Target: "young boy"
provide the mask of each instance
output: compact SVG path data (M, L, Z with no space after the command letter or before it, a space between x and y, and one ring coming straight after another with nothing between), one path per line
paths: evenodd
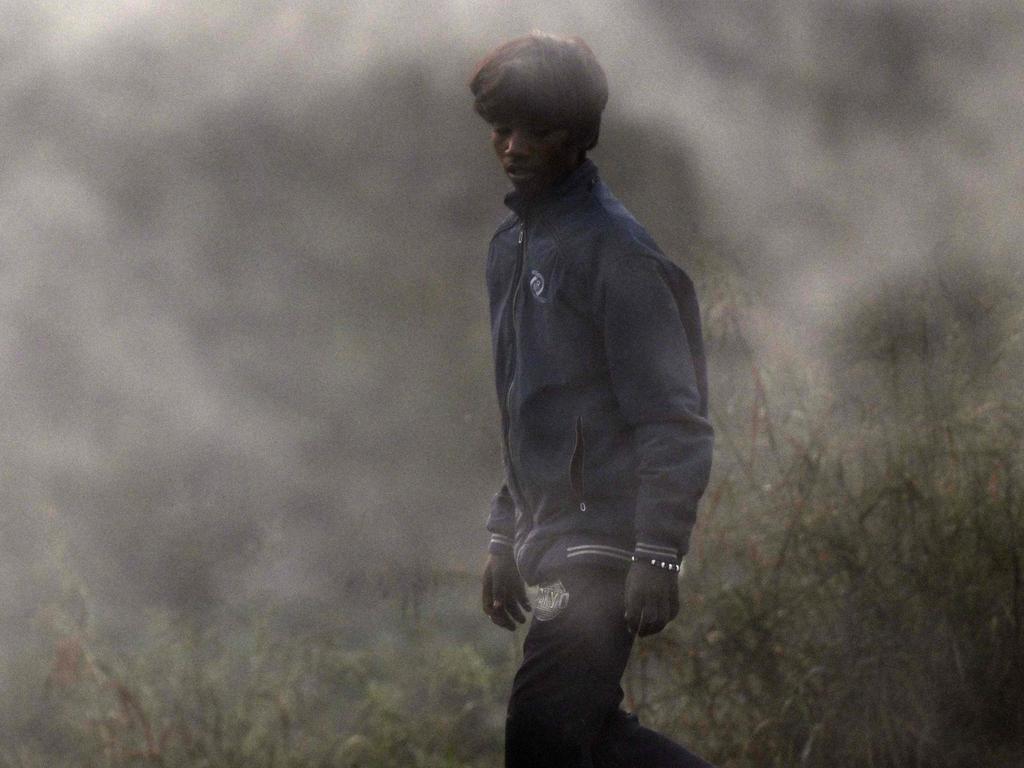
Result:
M497 391L501 411L505 481L494 499L488 524L491 538L483 580L483 609L495 624L513 631L530 609L523 580L539 590L509 705L506 727L506 767L639 766L707 767L707 763L620 710L620 681L635 637L658 633L678 612L678 579L696 512L710 472L713 435L707 416L707 384L698 308L691 279L660 252L654 241L604 185L586 153L596 145L608 91L605 75L589 47L581 40L536 33L500 45L480 63L470 83L476 111L492 126L492 146L514 189L505 199L512 212L492 238L486 268Z

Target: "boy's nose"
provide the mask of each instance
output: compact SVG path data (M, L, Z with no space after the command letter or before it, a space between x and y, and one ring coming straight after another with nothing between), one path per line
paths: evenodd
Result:
M524 155L529 153L529 145L522 130L518 129L513 129L507 137L504 153L510 155Z

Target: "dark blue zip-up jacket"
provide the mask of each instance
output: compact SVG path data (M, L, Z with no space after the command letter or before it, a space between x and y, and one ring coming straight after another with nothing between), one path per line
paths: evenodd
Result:
M708 420L706 370L697 300L689 276L662 254L649 235L599 179L596 166L588 160L539 198L527 202L514 192L505 199L512 212L491 240L486 269L497 391L501 410L505 483L493 500L488 525L491 552L513 550L521 575L531 585L566 564L589 562L627 566L633 557L678 563L687 550L699 500L708 482L714 434Z

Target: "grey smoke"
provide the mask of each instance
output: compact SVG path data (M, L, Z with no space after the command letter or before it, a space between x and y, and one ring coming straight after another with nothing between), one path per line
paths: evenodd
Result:
M473 62L494 43L535 27L585 36L607 67L613 95L596 159L614 188L705 289L710 337L722 335L714 310L717 274L732 270L753 290L749 333L765 357L820 363L852 310L882 282L929 273L946 244L967 242L968 259L945 276L1019 250L1024 11L1014 2L804 2L728 3L700 0L687 3L283 3L257 7L242 3L7 3L0 41L3 173L0 177L0 411L4 432L0 498L5 605L21 621L45 595L30 569L53 549L55 528L70 542L62 559L103 599L197 607L250 597L340 597L356 575L423 569L474 572L482 555L482 522L500 467L481 261L505 191L464 85ZM728 383L729 349L716 359L720 387Z

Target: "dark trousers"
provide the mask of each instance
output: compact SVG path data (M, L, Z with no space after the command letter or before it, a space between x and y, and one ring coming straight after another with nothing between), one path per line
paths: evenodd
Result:
M506 720L506 768L712 768L710 764L668 739L640 725L635 717L619 709L623 694L620 683L634 640L624 622L624 573L612 569L569 567L554 580L561 586L543 585L524 644L524 659L515 677Z

